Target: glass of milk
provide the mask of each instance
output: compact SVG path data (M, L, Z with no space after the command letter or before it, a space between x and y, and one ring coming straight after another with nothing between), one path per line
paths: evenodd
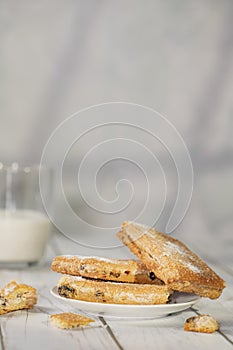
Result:
M39 166L19 166L16 162L9 166L5 166L0 162L0 265L6 265L33 264L39 262L45 251L46 244L49 238L51 226L50 221L44 211L40 194L39 183ZM48 197L52 199L52 170L43 168L41 171L45 172L47 183L47 189Z

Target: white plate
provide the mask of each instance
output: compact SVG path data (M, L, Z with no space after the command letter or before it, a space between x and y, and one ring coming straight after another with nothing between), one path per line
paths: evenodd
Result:
M78 300L70 299L62 297L58 294L57 287L53 287L51 290L51 294L64 304L74 307L74 308L88 313L92 315L99 316L113 317L140 318L152 318L165 316L174 313L182 311L190 307L196 303L202 298L193 294L181 293L175 293L173 294L171 302L167 304L157 305L135 305L113 304L99 303L93 302L89 302Z

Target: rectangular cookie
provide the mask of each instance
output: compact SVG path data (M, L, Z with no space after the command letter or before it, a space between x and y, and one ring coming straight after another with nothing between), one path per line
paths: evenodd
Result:
M156 276L164 282L167 286L173 290L192 293L205 297L215 299L219 297L225 285L224 280L219 277L212 269L179 240L160 232L153 228L131 222L123 222L122 229L117 235L120 240L143 262L150 271L154 272Z
M37 296L36 289L28 285L23 284L19 284L15 281L10 281L5 287L0 290L0 315L3 314L13 311L24 309L29 309L33 307L37 302Z
M65 275L60 278L57 286L59 295L68 298L85 301L92 302L116 304L163 304L167 303L172 292L170 291L168 287L164 285L142 284L129 283L111 282L87 279L82 277Z
M64 255L60 256L56 256L53 260L51 265L51 269L56 272L60 273L73 275L80 276L97 279L113 281L133 283L150 284L163 284L163 282L155 277L154 273L149 271L143 263L139 261L133 260L126 260L110 259L98 257L86 257L75 255Z

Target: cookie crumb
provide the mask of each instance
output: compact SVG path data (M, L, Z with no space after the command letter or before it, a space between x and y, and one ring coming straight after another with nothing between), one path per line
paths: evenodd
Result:
M206 333L212 333L219 329L219 325L218 323L212 316L208 315L197 315L199 316L194 316L187 319L184 325L184 330L187 331L199 332Z
M51 324L63 329L73 329L77 328L81 326L85 326L92 322L94 322L96 321L92 319L78 314L72 313L62 313L58 314L54 314L50 316L50 320Z
M37 302L37 293L36 289L28 285L24 284L19 284L14 280L12 280L0 290L0 315L10 312L11 312L24 309L31 309Z

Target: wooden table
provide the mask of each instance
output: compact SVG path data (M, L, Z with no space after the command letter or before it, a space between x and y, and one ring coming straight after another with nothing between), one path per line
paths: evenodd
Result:
M31 311L19 311L0 316L0 349L16 350L21 349L53 349L57 350L72 349L146 349L210 349L233 349L233 269L228 256L219 263L220 249L224 250L224 246L220 246L216 240L215 252L208 250L208 256L204 256L203 246L199 245L201 256L227 281L227 286L222 295L218 300L201 299L194 307L183 312L162 318L149 320L109 319L104 317L96 317L96 322L87 328L83 328L76 330L61 330L49 324L49 314L67 311L78 311L60 303L50 294L50 290L57 282L59 275L51 271L49 262L42 265L21 270L0 270L1 280L1 286L13 279L30 284L37 288L39 296L38 304ZM186 319L200 313L209 314L215 317L220 322L220 330L212 334L203 334L183 331L183 326ZM210 238L207 233L206 239ZM193 245L190 239L191 247Z

